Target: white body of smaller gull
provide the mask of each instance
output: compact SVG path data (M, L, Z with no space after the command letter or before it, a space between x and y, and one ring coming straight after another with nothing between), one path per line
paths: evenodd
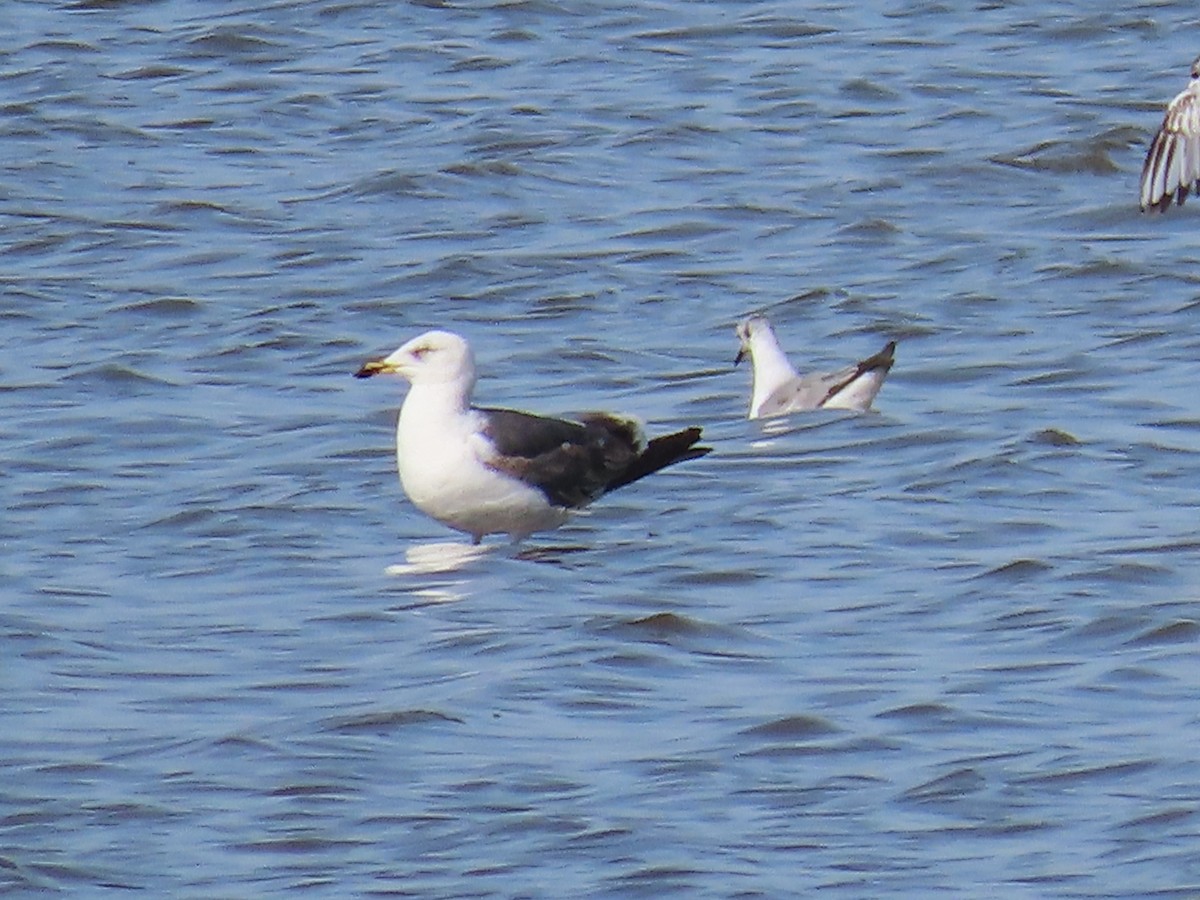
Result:
M739 322L736 331L741 345L734 365L749 355L752 367L752 396L748 418L754 419L822 408L845 409L863 411L870 407L894 361L895 341L890 342L878 353L864 360L833 372L799 375L789 362L780 346L769 321L763 316L755 315Z
M399 414L396 443L398 469L404 491L418 509L453 529L468 533L476 544L487 534L504 533L516 540L561 525L572 510L581 508L603 495L673 463L706 455L711 448L696 446L702 430L695 427L646 441L636 421L601 413L587 414L575 422L510 410L481 408L470 405L477 375L470 347L463 337L447 331L431 331L416 337L383 359L366 362L355 375L362 378L384 373L399 373L412 383Z
M1169 103L1162 123L1151 143L1142 170L1140 188L1140 206L1143 211L1151 209L1164 213L1173 202L1182 205L1189 193L1197 188L1200 181L1200 57L1191 64L1189 85Z

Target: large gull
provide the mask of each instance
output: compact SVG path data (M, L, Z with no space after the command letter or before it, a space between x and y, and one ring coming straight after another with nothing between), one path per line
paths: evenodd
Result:
M863 411L870 407L894 361L895 342L891 341L878 353L855 364L830 372L799 375L789 362L780 346L769 321L762 315L753 315L739 322L735 328L741 344L734 365L747 356L751 359L753 384L749 418L754 419L822 408L831 408Z
M677 462L705 455L711 448L696 446L702 431L696 426L646 441L636 421L603 413L590 413L572 421L505 409L480 408L470 405L477 372L468 342L456 333L434 330L414 338L384 358L366 362L355 375L361 379L383 373L399 373L412 383L399 414L396 435L397 464L403 488L418 509L449 527L469 534L477 545L486 534L503 533L518 541L535 532L558 527L575 511L607 493Z
M1200 179L1200 57L1191 64L1189 84L1168 105L1163 121L1148 150L1142 170L1140 186L1140 206L1143 211L1150 209L1165 212L1173 202L1182 205L1191 190L1195 190Z

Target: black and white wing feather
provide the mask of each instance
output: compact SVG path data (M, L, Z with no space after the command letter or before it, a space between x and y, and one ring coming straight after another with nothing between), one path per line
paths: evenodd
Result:
M868 408L881 387L883 380L893 365L897 342L891 341L881 351L866 359L833 372L805 374L783 383L764 400L758 412L759 417L763 417L826 407L848 408L864 410Z
M1142 170L1140 188L1140 206L1143 211L1150 210L1164 212L1174 203L1182 205L1190 192L1197 189L1200 178L1200 58L1192 65L1192 79L1188 87L1173 99L1168 107L1162 123L1151 143Z

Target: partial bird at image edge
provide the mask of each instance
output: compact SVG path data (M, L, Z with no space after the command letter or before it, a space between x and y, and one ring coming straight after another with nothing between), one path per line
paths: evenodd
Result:
M1169 103L1160 127L1151 142L1143 165L1140 182L1140 207L1142 211L1165 212L1173 203L1182 206L1190 192L1197 189L1200 178L1200 56L1191 64L1189 84Z

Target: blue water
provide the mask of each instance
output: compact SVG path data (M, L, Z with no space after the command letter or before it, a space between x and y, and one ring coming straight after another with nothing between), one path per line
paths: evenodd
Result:
M1200 603L1200 408L1200 283L1193 272L1200 202L1154 217L1137 212L1137 177L1146 144L1195 56L1193 6L1160 2L1105 13L1088 4L803 6L762 2L599 5L313 2L268 4L14 0L0 7L0 500L0 891L14 895L656 897L1188 897L1200 894ZM652 433L699 423L715 452L629 487L516 553L494 538L479 558L447 564L461 538L414 511L397 484L391 441L401 382L353 380L355 368L432 325L462 331L476 347L481 402L556 413L602 408L640 415ZM732 368L735 320L765 310L799 368L833 368L898 340L897 363L872 412L748 422L749 372Z

